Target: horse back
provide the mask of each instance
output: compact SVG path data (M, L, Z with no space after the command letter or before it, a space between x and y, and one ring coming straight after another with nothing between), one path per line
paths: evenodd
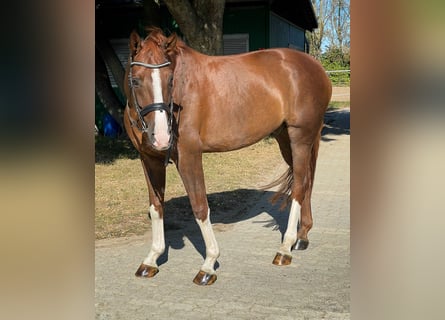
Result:
M211 151L225 150L230 145L230 150L237 149L255 143L277 129L285 122L295 125L311 122L319 122L323 115L329 102L331 91L330 82L323 68L315 59L304 53L290 49L270 49L237 55L214 57L200 55L196 65L196 72L189 74L189 86L184 90L185 96L183 100L184 110L184 116L189 118L188 123L193 123L198 129L204 149Z

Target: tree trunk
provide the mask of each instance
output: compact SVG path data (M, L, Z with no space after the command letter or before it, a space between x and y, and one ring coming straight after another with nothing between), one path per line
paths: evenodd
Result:
M143 4L144 11L143 24L145 26L151 26L160 27L161 23L161 18L159 1L151 0L145 0Z
M191 47L200 52L211 55L223 55L223 50L222 32L223 26L223 17L225 5L225 0L163 0L168 9L178 24L188 43Z
M123 107L121 103L113 90L110 82L105 64L100 55L96 47L95 62L95 89L98 96L102 104L112 117L116 120L119 125L123 128Z
M332 10L330 6L330 1L320 0L312 0L312 2L316 15L318 23L318 28L309 34L308 38L310 42L310 54L316 58L320 60L321 58L321 54L323 41L326 35L326 30L329 19L332 14Z

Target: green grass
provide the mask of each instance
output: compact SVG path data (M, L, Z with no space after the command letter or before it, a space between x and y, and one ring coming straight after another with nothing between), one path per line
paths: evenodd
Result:
M331 101L329 104L328 109L329 111L341 109L350 107L350 101Z

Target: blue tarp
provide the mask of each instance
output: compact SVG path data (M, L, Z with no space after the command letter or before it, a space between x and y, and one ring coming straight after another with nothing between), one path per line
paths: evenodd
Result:
M122 128L120 126L114 119L110 114L105 114L103 117L103 130L104 136L115 138L119 136L122 132Z

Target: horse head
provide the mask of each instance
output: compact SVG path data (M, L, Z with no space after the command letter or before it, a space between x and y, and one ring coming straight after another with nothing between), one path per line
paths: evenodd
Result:
M126 73L129 81L124 84L129 106L136 110L141 131L147 133L151 146L155 149L160 151L165 150L170 148L172 143L172 120L173 116L172 85L174 67L171 60L177 37L175 33L169 37L164 36L160 29L153 29L147 37L142 40L135 30L131 33L129 42L130 52L130 58Z

